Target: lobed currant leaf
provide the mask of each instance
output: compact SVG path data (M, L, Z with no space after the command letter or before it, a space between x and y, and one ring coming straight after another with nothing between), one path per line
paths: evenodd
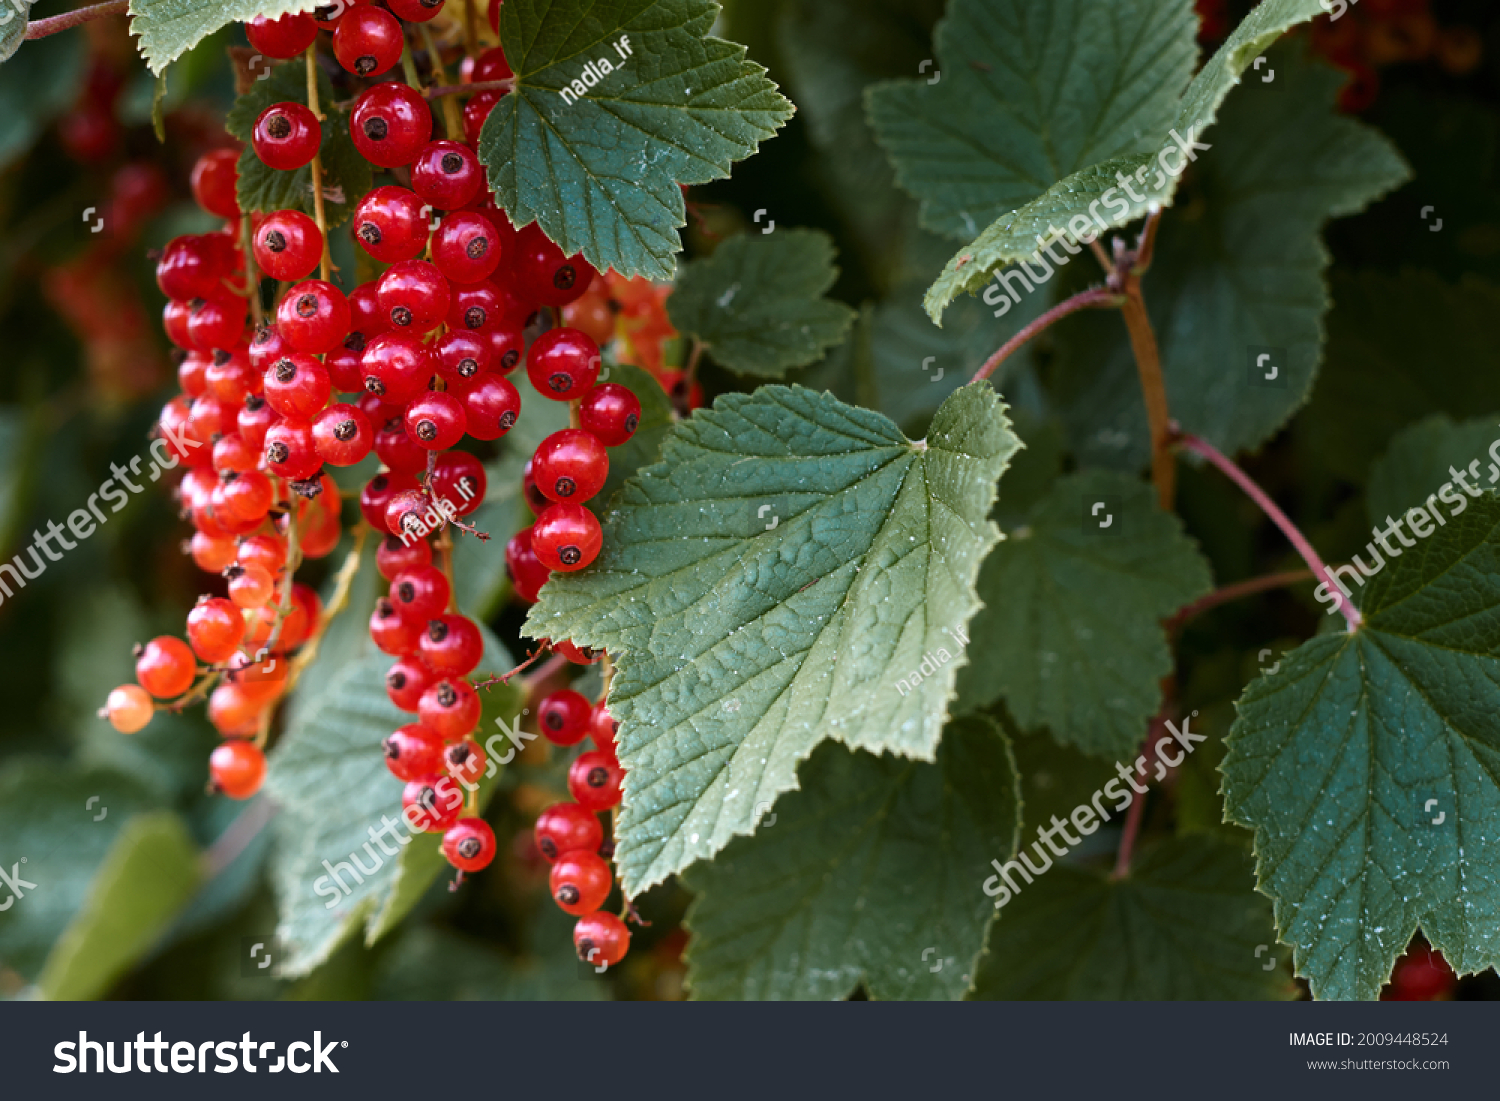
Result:
M782 377L787 369L812 364L830 347L845 339L856 311L825 296L838 277L832 238L818 230L784 229L779 232L741 234L721 243L711 256L685 265L667 302L668 315L679 333L699 340L717 364L737 373L761 377Z
M616 857L625 889L632 896L753 829L775 796L796 786L795 765L826 737L855 747L931 760L958 669L965 659L955 638L980 605L973 586L981 561L1000 536L987 517L996 482L1017 446L998 397L989 386L969 386L947 399L924 442L910 443L886 417L798 387L764 386L751 395L729 394L672 428L662 449L663 462L641 471L617 493L606 510L603 551L590 569L551 579L523 628L532 637L562 637L611 652L617 663L608 703L620 726L618 753L627 770Z
M1388 451L1372 466L1366 494L1367 514L1372 523L1383 525L1389 518L1403 515L1409 508L1426 506L1443 485L1453 481L1451 470L1461 471L1472 485L1493 490L1500 481L1500 416L1492 415L1456 423L1445 414L1434 414L1405 428L1392 439Z
M870 753L824 742L799 769L799 790L786 796L753 837L737 839L711 861L692 866L683 878L698 895L684 922L693 935L688 953L688 984L697 999L842 999L860 985L875 999L957 999L965 992L994 910L980 888L994 858L1013 854L1020 825L1020 785L1008 740L994 719L972 715L949 724L933 763Z
M500 12L500 38L517 83L495 106L482 131L478 150L499 204L518 228L534 221L567 254L581 253L594 268L662 280L672 278L686 206L678 184L696 185L728 176L732 162L749 156L791 116L793 109L759 66L745 60L745 48L708 35L718 9L710 0L513 0ZM612 69L590 89L581 84L586 65L604 59ZM583 92L574 103L559 94L577 80ZM614 45L627 36L630 53L622 58Z
M315 0L130 0L131 32L138 37L138 48L153 75L160 75L166 67L208 36L225 27L259 17L278 18L284 15L311 11L319 5Z
M1274 899L1277 927L1318 999L1375 999L1417 926L1460 975L1500 962L1500 840L1492 829L1500 811L1500 497L1484 492L1456 515L1439 503L1446 522L1372 575L1358 595L1364 623L1355 631L1320 634L1281 659L1277 671L1251 682L1239 701L1223 767L1227 818L1254 829L1259 889Z

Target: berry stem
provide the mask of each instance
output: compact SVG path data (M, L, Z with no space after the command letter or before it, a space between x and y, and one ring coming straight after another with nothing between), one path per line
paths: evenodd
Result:
M477 7L474 0L470 0L464 7L464 16L462 24L465 52L471 58L476 56L479 41L477 21Z
M425 47L429 56L432 76L439 85L447 85L448 79L445 67L433 37L429 24L424 22L419 25ZM443 98L442 103L445 132L450 140L461 141L464 135L462 123L457 104L452 98Z
M1285 514L1255 482L1231 460L1211 444L1197 436L1179 431L1175 437L1182 446L1208 460L1242 489L1281 530L1307 564L1313 575L1328 584L1330 591L1343 591L1308 540ZM1351 631L1358 628L1363 617L1347 598L1339 602L1339 609L1344 615Z
M334 591L307 641L290 665L285 692L289 693L295 686L302 673L316 658L323 638L332 622L348 605L353 581L358 572L364 546L371 529L362 519L353 530L353 544L335 579Z
M159 703L155 705L157 710L179 713L189 706L204 699L217 684L221 675L219 671L211 669L183 696L176 700L166 703Z
M976 382L990 377L1000 364L1025 343L1063 317L1082 309L1093 308L1120 307L1124 300L1115 292L1106 287L1092 287L1056 305L1028 324L1008 341L981 366L972 381Z
M449 528L445 525L438 537L436 545L440 555L441 569L449 584L449 601L446 609L449 614L458 614L456 585L452 557L453 542Z
M32 21L27 25L24 37L27 41L40 39L102 17L117 14L127 14L130 0L110 0L105 2L47 18Z
M319 151L310 162L311 182L314 198L315 220L323 238L323 248L320 263L320 278L325 282L330 280L332 262L328 239L328 230L323 189L321 157ZM307 92L309 110L322 122L324 117L320 109L317 76L316 41L306 50Z
M475 93L491 91L512 92L515 86L515 77L494 81L488 81L454 85L445 85L424 89L418 88L426 98L430 99L464 93Z
M287 539L285 572L281 582L276 614L272 629L263 650L266 655L273 658L286 619L293 605L293 588L295 571L302 562L298 537L298 505L294 497L287 512Z
M538 660L545 651L547 647L539 645L537 649L520 664L506 673L492 676L472 685L476 690L485 689L500 683L508 684L510 679L523 671ZM539 671L538 675L548 670L551 663L550 661Z

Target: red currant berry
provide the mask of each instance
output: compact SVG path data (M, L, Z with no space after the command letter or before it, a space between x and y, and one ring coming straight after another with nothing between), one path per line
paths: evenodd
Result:
M173 299L163 307L163 326L166 336L177 348L187 351L197 350L188 333L187 325L191 312L190 302Z
M583 397L580 409L581 427L594 434L604 445L611 447L619 446L630 439L638 428L641 411L640 402L627 387L614 383L598 384Z
M582 648L576 645L571 640L562 639L549 641L549 645L555 653L562 656L571 663L581 665L589 665L597 663L603 655L602 651L589 648Z
M366 343L375 336L388 330L390 326L386 315L379 307L376 281L372 281L359 285L348 297L351 314L351 338L358 338L355 343L345 342L345 347L362 352Z
M503 93L495 91L488 91L473 95L463 109L463 124L466 143L472 147L477 147L485 123Z
M583 505L569 503L554 503L540 514L532 529L532 544L538 559L551 570L566 572L581 570L593 562L601 549L602 535L597 519Z
M589 734L599 751L614 759L618 759L617 741L618 723L611 715L602 700L594 708L590 722Z
M578 254L568 258L545 234L536 222L519 230L518 253L513 257L512 265L519 291L529 301L559 308L574 301L583 295L595 277L595 270Z
M400 60L404 42L401 26L398 20L388 12L373 6L361 6L349 10L339 21L333 35L333 46L336 57L345 70L363 77L377 76L387 71Z
M463 395L461 406L465 431L476 439L493 440L505 435L515 424L520 413L521 401L519 393L507 379L494 374L481 376Z
M240 609L227 599L206 596L198 602L187 617L187 639L193 651L200 660L208 664L217 664L226 660L240 645L245 633L245 623Z
M461 679L444 679L429 686L420 699L419 712L422 722L438 732L447 741L457 740L472 732L481 718L482 704L477 694L468 681Z
M474 151L462 143L438 139L423 147L411 167L412 188L424 202L439 210L455 211L467 205L479 194L484 182L484 171Z
M500 373L508 373L519 365L525 353L525 339L522 323L509 319L496 326L492 326L489 331L495 370Z
M278 59L290 59L303 53L316 37L318 28L309 14L292 14L273 19L258 16L245 24L246 34L252 48L267 57Z
M622 961L629 949L630 933L624 922L614 915L603 911L586 914L576 923L573 936L575 946L579 959L599 969L613 966Z
M448 774L459 783L471 787L478 784L487 769L487 762L484 753L473 739L467 738L446 748L443 755L444 766Z
M480 214L467 211L457 211L446 215L433 240L433 261L444 276L456 283L470 285L485 281L496 270L501 260L501 245L492 223Z
M366 391L376 395L387 405L403 407L425 391L436 369L430 348L414 334L402 332L386 332L377 336L368 343L362 358Z
M387 314L393 328L418 334L430 331L442 323L449 309L451 294L447 280L435 265L422 260L410 260L391 266L379 279L377 294L381 309Z
M333 0L333 2L316 8L310 13L318 27L331 32L336 30L338 24L344 14L355 6L372 2L369 0Z
M415 399L407 408L405 415L406 431L419 446L430 451L442 451L451 448L462 439L465 429L465 406L451 395L441 391L429 391Z
M242 565L259 565L274 576L280 573L286 564L287 548L285 540L275 535L256 535L243 540L238 544L235 561Z
M388 770L399 780L410 782L426 777L440 775L443 769L444 743L436 733L418 722L397 728L383 743Z
M211 754L209 764L211 780L214 790L236 800L248 799L259 791L265 777L266 761L263 752L249 740L235 739L220 744Z
M472 873L480 871L492 862L496 849L496 841L491 827L479 818L465 818L445 832L442 844L442 851L449 863L463 873ZM420 4L425 0L415 0Z
M356 148L365 159L380 167L391 168L410 164L432 137L432 119L430 110L423 96L404 84L392 81L378 84L362 94L350 116L350 131Z
M527 370L533 385L543 396L560 401L568 401L583 397L595 384L600 368L599 350L593 340L578 330L563 328L544 333L533 342L527 357Z
M194 299L190 307L187 325L188 337L194 348L206 351L231 348L240 342L244 332L248 306L247 300L229 293L221 293L207 299Z
M418 712L421 698L432 683L433 674L413 655L399 660L388 671L386 677L386 687L388 695L394 705L401 710L414 713Z
M459 285L450 287L450 304L446 322L450 329L467 330L487 330L503 324L510 320L511 299L490 279L475 285Z
M425 538L433 528L441 525L442 519L438 514L430 498L422 490L411 490L394 495L386 505L385 529L391 533L409 539Z
M282 421L270 427L266 434L264 452L266 468L273 474L291 481L301 481L312 477L320 468L322 460L318 453L310 424L300 422Z
M212 361L207 353L192 351L186 354L178 365L177 374L179 386L188 397L196 397L201 395L207 390L206 376L207 370ZM486 354L489 342L485 341Z
M248 357L251 368L256 372L261 373L272 363L293 351L274 324L267 324L259 327L251 338L248 348Z
M234 562L235 540L229 536L211 537L201 532L195 532L188 543L187 548L195 564L202 570L209 573L219 573Z
M543 811L537 820L534 832L537 847L549 862L556 861L561 855L581 852L597 853L603 841L603 831L597 816L576 803L559 803Z
M139 731L149 724L155 708L148 692L136 685L123 685L111 690L104 706L99 713L100 717L106 718L117 731L124 734L131 734Z
M484 51L476 58L471 77L473 83L486 83L508 79L514 75L506 59L502 47L493 47Z
M463 792L450 777L430 775L406 783L402 797L403 813L413 828L432 833L444 832L458 821L463 809Z
M505 553L506 571L517 597L527 604L535 603L539 597L539 591L551 574L551 570L541 562L533 550L531 529L527 528L518 533L508 542Z
M621 801L621 786L624 774L618 763L609 756L599 751L588 751L579 756L570 767L568 775L569 790L577 802L588 810L601 811L615 806Z
M240 472L227 470L222 473L220 482L213 491L211 502L221 522L259 525L275 501L275 491L269 478L257 469Z
M237 198L237 166L239 155L237 149L221 148L203 154L196 163L192 172L190 184L195 200L206 212L228 220L236 219L240 213Z
M403 541L397 535L385 535L376 551L377 570L388 582L402 571L432 565L432 546L424 540Z
M534 515L538 515L552 504L549 498L544 496L537 487L534 476L534 456L529 458L523 468L522 487L523 497Z
M561 689L551 693L541 701L538 711L538 721L540 732L555 745L572 746L583 740L588 734L593 707L584 696L572 689Z
M503 2L503 0L493 0L488 4L486 16L491 30L495 35L499 36L499 18Z
M203 380L204 392L227 404L239 406L252 394L261 394L263 390L261 378L250 365L246 357L218 349L209 356L209 365L204 369Z
M156 276L159 287L169 298L186 303L193 299L207 297L220 291L222 282L231 272L233 264L232 245L219 234L177 237L166 245L156 266Z
M597 911L607 898L612 886L612 875L608 864L594 852L575 852L562 854L550 869L550 888L554 899L565 912L579 916Z
M388 0L388 5L393 13L406 22L420 23L432 20L442 9L446 0Z
M380 598L370 618L369 629L372 640L382 652L395 657L399 657L416 653L419 643L419 633L412 624L400 616L388 598Z
M484 334L466 330L449 330L434 345L437 370L447 382L468 386L489 370L493 360L491 342Z
M383 530L385 510L391 498L404 491L420 488L417 480L410 474L395 472L377 474L362 490L360 504L362 513L366 521L378 530Z
M278 413L291 420L308 421L325 407L331 395L331 383L326 370L320 362L312 356L302 353L293 353L272 364L263 375L264 397Z
M259 115L252 133L252 143L259 159L270 168L283 171L295 170L309 163L318 152L321 141L321 127L319 121L309 108L302 104L288 101L271 105Z
M293 350L311 354L323 354L338 347L350 330L351 315L348 303L341 290L332 284L321 280L307 280L292 287L278 306L277 323L282 337Z
M447 607L451 594L448 580L441 570L429 565L402 571L391 580L389 598L401 617L418 629L425 628L427 621L442 615Z
M419 639L419 656L434 672L444 676L461 677L473 671L482 659L484 646L479 630L471 620L461 615L442 615L429 620Z
M245 399L245 406L237 414L237 425L240 437L246 445L258 453L263 451L266 434L270 427L280 420L280 415L276 413L261 396L251 395Z
M275 585L270 573L257 566L244 567L236 565L227 569L228 583L227 589L230 600L240 608L255 609L263 607L275 596Z
M375 435L375 450L381 462L390 470L416 475L425 470L430 453L413 441L406 429L404 415L398 415L388 419Z
M540 492L551 500L580 503L593 497L602 489L608 475L608 456L604 445L593 434L581 429L563 429L547 437L538 447L533 459L533 476Z
M296 282L306 278L318 267L323 251L323 236L315 221L299 211L281 210L267 216L254 233L253 250L256 262L262 272L272 278L283 281Z
M181 639L171 636L161 636L145 644L136 655L136 677L141 686L154 697L164 699L178 697L189 690L196 676L197 662L192 649Z
M412 191L398 186L383 186L372 191L359 202L354 215L354 236L369 255L381 263L392 264L415 259L426 249L429 232L429 222L421 199ZM382 311L385 326L390 324Z
M313 421L312 430L315 449L322 460L333 466L349 466L361 462L371 451L374 441L374 430L365 414L355 406L347 404L335 404L320 412Z
M475 457L464 452L453 451L438 455L428 482L429 491L437 498L447 501L456 515L463 516L472 513L483 503L487 489L487 478L483 466Z

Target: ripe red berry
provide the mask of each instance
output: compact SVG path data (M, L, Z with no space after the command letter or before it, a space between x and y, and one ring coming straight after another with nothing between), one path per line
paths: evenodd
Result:
M617 739L618 724L601 700L595 707L590 718L589 734L599 751L618 761Z
M234 355L220 348L208 356L208 364L203 373L203 392L225 403L239 406L252 394L260 394L263 389L260 373L255 372L244 355Z
M316 452L323 461L334 466L348 466L360 463L370 452L374 443L374 430L365 414L355 406L341 403L330 406L318 414L312 422L312 433Z
M597 811L608 809L618 804L621 798L621 789L624 773L617 761L600 751L588 751L579 756L570 767L568 775L568 784L570 792L578 803L587 809Z
M416 475L425 470L430 453L413 441L406 429L404 414L388 418L375 434L375 451L381 462L391 470Z
M575 329L561 328L544 333L533 342L527 357L527 370L533 385L543 396L560 401L568 401L583 397L595 384L600 368L599 347L585 334Z
M273 425L266 433L264 452L266 468L275 475L293 481L301 481L312 477L320 468L322 460L318 453L310 424L284 420Z
M323 251L323 236L315 221L299 211L281 210L268 215L254 232L253 249L256 262L262 272L273 279L295 283L306 278L318 267Z
M516 423L521 407L521 398L514 385L500 375L483 375L463 396L461 405L466 433L479 440L495 440L506 434Z
M405 84L389 81L372 87L361 95L350 117L351 136L357 149L365 159L378 166L388 168L410 164L431 138L432 128L431 112L425 99Z
M245 24L246 34L252 48L267 57L278 59L289 59L303 53L316 37L318 28L310 14L292 14L273 19L258 16Z
M432 560L432 546L424 540L412 540L404 543L398 535L388 534L381 541L376 553L377 572L388 581L404 570L431 565Z
M182 304L184 312L190 300L216 294L221 288L222 280L230 274L233 266L233 245L220 234L185 236L170 241L164 249L156 267L157 282L163 293Z
M459 517L473 512L483 503L487 489L487 478L483 466L475 457L464 452L452 451L437 456L427 487L435 498L445 500Z
M430 391L415 398L407 408L405 416L406 431L419 446L430 451L442 451L451 448L462 439L465 429L465 407L449 393L438 391Z
M442 323L449 309L451 294L447 280L439 269L431 263L420 260L409 260L393 265L380 278L377 290L379 305L388 317L393 328L417 334L429 332Z
M619 963L629 951L630 933L624 922L612 914L600 911L585 915L576 923L573 936L575 946L579 959L594 966L597 970L606 969Z
M269 478L259 470L236 471L226 470L221 475L221 479L211 495L211 503L221 524L244 525L254 529L264 520L275 500L275 491Z
M389 598L402 618L419 629L425 628L426 622L444 613L451 595L449 583L442 571L432 566L419 566L401 572L391 580Z
M463 792L451 778L433 774L408 782L403 791L402 799L403 811L412 827L426 832L441 833L458 821L463 809Z
M426 248L429 232L429 223L422 201L416 193L404 187L384 186L372 191L357 204L354 219L354 237L376 261L389 264L416 259Z
M613 447L623 444L632 437L638 426L641 413L640 401L627 387L614 383L603 383L597 385L583 397L580 409L580 421L583 428L592 433L606 446Z
M551 570L570 572L583 569L594 561L602 547L602 535L598 522L590 511L582 505L571 503L557 503L550 506L539 515L532 529L532 546L539 560Z
M239 154L235 149L221 148L204 153L196 163L191 175L190 184L195 199L204 210L221 218L232 220L240 215L237 197L237 166Z
M474 151L462 143L438 139L424 146L411 166L412 188L424 202L439 210L455 211L467 205L479 194L484 181L484 172Z
M367 344L362 360L366 391L377 395L384 403L401 408L425 391L436 369L429 346L421 342L417 335L404 332L386 332L377 336Z
M384 530L385 511L390 499L400 492L419 488L419 484L412 475L398 472L389 472L376 475L361 491L361 512L367 522L378 530Z
M355 343L345 342L345 346L357 351L363 351L366 343L375 336L388 330L390 326L384 313L379 307L376 282L370 281L359 285L348 297L351 314L351 337L358 337Z
M487 83L511 78L514 74L506 59L502 47L492 47L482 52L476 59L471 75L472 83ZM499 9L497 3L494 8Z
M527 527L515 535L507 544L505 553L506 571L517 597L526 603L534 603L538 600L540 589L551 575L551 570L539 560L532 547L532 531Z
M534 455L528 459L523 468L522 485L523 497L534 515L538 515L553 503L539 491L536 485L534 475Z
M418 490L409 490L392 496L386 507L384 525L385 531L410 539L425 538L433 528L441 526L443 518L425 492Z
M470 98L463 111L463 121L465 140L470 146L477 146L485 123L503 93L496 91L486 91L475 95Z
M235 560L242 565L260 565L274 576L280 573L286 564L287 548L285 540L278 536L261 534L249 537L238 544Z
M568 258L559 247L548 239L537 223L531 223L520 230L516 254L511 261L518 289L526 300L558 308L568 304L582 296L594 279L595 270L578 254Z
M554 652L572 663L580 665L591 665L596 663L603 657L603 651L590 648L581 648L568 639L550 640L549 645Z
M419 656L427 666L442 676L461 677L473 671L482 659L484 644L478 628L471 620L461 615L440 615L429 620L419 639Z
M500 373L508 373L519 365L525 353L524 329L521 322L508 318L499 324L490 327L489 333L494 364L494 370Z
M294 350L311 354L321 354L331 351L339 345L350 330L351 314L347 300L339 288L323 280L307 280L292 287L278 306L277 319L278 328L284 340Z
M413 624L401 617L388 598L381 598L372 613L369 623L369 629L372 640L382 652L395 657L399 657L416 653L419 643L419 633Z
M538 446L533 459L533 477L540 492L551 500L580 503L593 497L603 488L608 472L608 456L604 445L591 433L582 429L563 429L549 436Z
M400 22L388 12L373 6L359 6L348 11L341 17L333 34L333 46L336 57L344 69L364 78L383 74L400 60L404 41Z
M563 854L581 852L597 853L603 841L603 831L597 816L576 803L560 803L544 810L537 820L534 832L537 847L548 861L555 861Z
M442 375L446 382L462 385L466 388L489 370L493 360L492 345L486 335L467 330L449 330L433 345L438 373Z
M257 329L250 341L248 348L248 356L250 365L254 371L261 373L274 361L293 351L274 324L264 324Z
M499 29L499 19L502 6L504 0L494 0L488 6L486 15L491 31L498 36L500 32Z
M146 691L156 698L167 699L182 695L190 689L196 676L197 662L192 649L181 639L171 636L160 636L147 643L137 654L136 667L137 680Z
M266 434L271 426L280 421L280 415L276 413L261 396L251 395L245 399L245 406L237 414L237 425L239 434L246 445L258 452L263 452Z
M608 863L593 852L574 852L562 854L552 866L549 878L553 898L564 912L579 916L593 913L605 902L612 886L612 876Z
M291 353L272 364L263 375L264 396L274 409L284 417L298 421L308 421L325 407L331 395L331 383L326 370L316 358L304 353Z
M245 622L240 609L227 599L213 597L201 598L187 617L187 639L194 653L205 663L216 664L225 661L240 645L245 633Z
M487 761L483 751L474 740L466 738L444 749L443 758L444 767L449 775L461 784L471 787L477 785L487 770Z
M432 683L434 675L413 655L399 660L387 671L386 686L388 696L396 707L404 711L415 713L419 711L420 700Z
M234 565L225 572L228 578L227 592L232 602L242 608L254 609L263 607L275 596L275 585L271 575L261 567L255 566L246 567Z
M583 740L588 734L593 709L588 700L575 690L565 688L552 692L541 701L538 711L538 724L540 732L555 745L572 746Z
M321 141L321 125L308 106L290 101L270 105L259 115L252 133L252 144L259 159L270 168L285 171L295 170L309 163L318 152Z
M409 782L429 776L441 775L445 747L442 739L433 731L419 723L400 726L382 743L389 771L398 779Z
M469 285L481 282L491 276L502 261L502 252L500 240L492 223L482 215L469 211L454 211L444 218L433 240L433 261L444 276L456 283Z
M250 741L235 739L224 742L213 750L209 762L211 781L215 790L235 800L248 799L259 791L265 777L266 763L263 752Z
M117 731L124 734L133 734L148 725L154 713L154 705L149 694L139 685L123 685L111 690L104 706L99 713L101 717L106 718Z
M438 732L446 740L456 740L470 733L477 725L481 717L482 705L477 694L467 680L450 678L431 684L422 695L418 709L422 722Z
M190 306L187 324L188 338L193 348L206 351L231 348L240 342L244 332L248 306L247 299L222 291L207 299L194 299Z
M356 6L372 2L370 0L333 0L329 3L316 8L310 13L318 27L331 32L335 30L343 15Z
M450 291L450 304L446 322L450 329L471 330L488 330L505 323L510 319L511 300L491 279L478 284L451 286Z
M442 850L446 860L461 872L470 873L480 871L492 862L496 849L496 841L491 827L479 818L463 818L445 833L442 844Z

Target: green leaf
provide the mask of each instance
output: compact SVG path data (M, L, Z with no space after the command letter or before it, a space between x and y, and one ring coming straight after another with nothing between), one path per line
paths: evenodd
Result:
M1434 414L1402 430L1391 442L1390 449L1372 466L1367 493L1367 511L1371 520L1380 525L1390 517L1401 516L1411 507L1425 507L1444 484L1452 482L1451 468L1463 473L1469 484L1490 489L1500 480L1500 447L1500 417L1493 415L1457 423L1444 414Z
M270 18L311 10L317 5L307 0L130 0L131 30L139 39L138 47L153 75L160 75L169 63L176 60L198 43L221 28L262 16Z
M0 67L0 168L6 167L27 151L52 121L70 108L76 100L84 77L88 51L82 34L64 33L33 41Z
M995 219L978 237L956 254L926 295L925 305L935 322L960 291L976 292L998 267L1038 256L1037 240L1055 229L1073 242L1134 221L1152 208L1171 206L1190 145L1201 140L1216 118L1219 107L1244 70L1288 28L1324 13L1317 0L1264 0L1245 19L1193 79L1165 123L1134 137L1134 144L1053 181L1038 179L1045 191ZM1172 67L1154 96L1173 90L1178 71ZM1051 0L1030 0L1037 10L1052 10ZM1076 218L1090 224L1076 232L1070 228ZM1069 49L1066 34L1058 39L1054 48ZM1121 176L1135 180L1129 189L1121 185ZM1011 110L1021 110L1019 101L1006 103Z
M674 421L671 401L659 382L649 372L632 365L610 364L607 377L601 375L601 380L625 386L641 403L641 416L634 435L625 444L609 449L609 473L604 487L590 503L601 516L618 489L641 469L658 461L663 443Z
M1472 277L1453 285L1430 273L1411 271L1393 275L1371 272L1335 276L1333 287L1334 308L1329 315L1329 354L1306 414L1310 429L1309 445L1317 459L1342 477L1359 484L1392 436L1404 426L1436 412L1464 418L1480 410L1500 410L1500 347L1494 339L1494 318L1500 314L1500 287Z
M135 817L127 824L105 858L90 889L88 900L54 947L37 985L47 1000L87 1000L103 995L116 979L148 951L190 901L199 884L202 870L198 851L179 817L167 811Z
M11 5L8 1L0 13L0 62L8 61L16 52L24 40L29 20L26 14L19 10L24 4Z
M7 884L0 887L0 964L30 979L38 975L54 941L84 907L96 872L132 816L149 809L154 801L152 793L133 778L108 769L80 767L51 760L12 761L0 774L0 867L36 885L34 890L23 887L21 897L6 905L15 896Z
M266 212L290 208L313 214L315 205L310 164L292 171L275 170L265 165L255 153L251 141L256 120L265 109L277 103L291 101L307 105L306 67L300 60L276 65L265 79L255 81L247 92L237 98L226 119L226 129L244 144L238 164L237 196L243 210ZM327 224L332 230L350 218L357 203L373 186L373 169L354 146L349 130L348 114L330 106L335 98L328 76L319 69L319 104L324 113L320 151Z
M973 715L948 726L934 763L864 753L826 742L800 768L800 790L784 798L752 838L737 839L711 862L693 866L686 875L687 886L699 894L685 921L692 934L688 956L690 988L697 999L802 999L846 997L861 983L873 999L957 999L966 990L994 908L980 888L993 860L1014 853L1020 822L1019 783L1008 741L993 719Z
M499 204L518 227L534 222L569 255L581 252L594 268L664 280L672 278L686 208L678 184L698 185L728 176L732 162L748 157L791 116L793 108L758 66L745 60L745 48L708 36L718 8L708 0L513 0L500 11L501 42L516 78L515 91L500 98L484 128L478 148ZM581 83L587 65L604 59L613 69L590 89ZM628 37L629 55L622 57L615 47ZM561 95L576 80L582 95Z
M461 613L482 621L495 613L508 586L505 568L504 549L509 539L524 526L528 526L535 518L521 496L525 456L508 448L498 460L485 466L487 485L485 502L464 520L492 537L486 542L455 530L453 555L456 604Z
M477 941L437 928L418 927L404 934L381 964L371 996L382 1001L592 1001L604 999L607 989L604 983L583 977L571 953L535 961L510 960Z
M928 77L879 84L866 93L871 122L892 159L899 183L920 200L922 226L962 241L974 238L982 228L1042 194L1055 183L1103 160L1156 151L1151 142L1171 125L1179 97L1190 81L1196 61L1196 21L1190 0L954 0L935 34L937 84Z
M782 377L787 369L809 365L846 337L856 312L844 304L824 298L838 277L832 237L818 230L784 229L779 232L742 234L721 243L710 257L686 264L666 305L675 329L700 340L716 363L738 373L761 377Z
M1161 224L1153 267L1145 278L1144 295L1156 331L1172 415L1186 428L1230 454L1255 448L1275 434L1308 398L1321 355L1328 297L1323 275L1330 259L1318 235L1327 219L1353 213L1409 174L1394 149L1376 132L1335 112L1335 100L1345 75L1309 58L1296 46L1268 52L1274 82L1253 81L1225 107L1214 150L1201 159L1191 194L1203 200L1183 205ZM1149 460L1149 435L1134 358L1124 323L1111 310L1069 318L1059 329L1060 360L1050 388L1083 462L1138 468Z
M980 573L979 594L986 606L973 621L969 665L959 673L960 708L983 707L1003 696L1018 725L1028 730L1045 725L1059 741L1100 757L1132 757L1160 703L1159 680L1172 671L1173 662L1161 620L1210 589L1212 579L1206 562L1176 516L1160 511L1151 486L1123 475L1092 471L1061 479L1029 513L1028 522L991 553Z
M997 395L987 386L966 387L944 403L925 443L911 444L886 417L798 387L764 386L751 395L729 394L674 427L663 448L663 463L641 471L610 502L600 558L586 571L552 577L523 630L608 650L617 661L609 702L620 725L619 754L628 771L616 853L626 894L635 895L753 828L771 800L796 786L795 765L827 736L860 748L931 760L962 653L953 639L979 606L973 587L980 563L1000 535L987 518L996 481L1017 445Z
M1168 841L1138 852L1129 876L1113 881L1101 873L1059 863L1029 885L1014 871L1011 879L1022 888L1001 910L979 963L973 998L985 1000L1262 1000L1291 998L1296 990L1285 973L1284 951L1276 944L1268 900L1255 892L1249 857L1241 848L1206 838Z
M1277 925L1317 998L1374 999L1418 926L1460 974L1500 963L1495 929L1500 921L1500 843L1492 826L1500 817L1500 515L1500 499L1492 493L1469 499L1458 516L1439 504L1447 522L1371 576L1359 594L1364 620L1358 631L1320 634L1280 660L1280 669L1251 683L1240 700L1223 768L1227 816L1254 831L1260 889L1275 899ZM1374 566L1369 547L1360 557Z

